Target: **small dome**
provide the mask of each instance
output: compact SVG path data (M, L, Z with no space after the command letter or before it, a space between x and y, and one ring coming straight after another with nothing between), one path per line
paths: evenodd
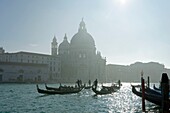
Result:
M59 50L64 49L68 49L70 45L67 39L66 33L63 41L59 46Z

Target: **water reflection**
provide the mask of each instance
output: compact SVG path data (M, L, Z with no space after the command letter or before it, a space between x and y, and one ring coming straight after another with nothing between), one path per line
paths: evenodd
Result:
M36 86L31 84L29 85L15 85L7 84L9 85L4 85L4 87L0 87L1 92L0 99L0 103L1 109L0 107L0 112L31 112L29 113L36 112L56 112L56 111L61 113L65 112L66 113L73 113L77 112L82 113L92 113L96 112L113 113L121 113L125 112L132 113L138 113L142 111L141 108L141 98L136 96L132 93L130 83L123 83L123 86L118 91L113 93L114 94L103 95L99 95L95 96L95 93L90 89L85 89L81 91L81 92L77 94L65 95L43 95L38 93L35 87ZM147 101L146 102L146 109L150 111L156 111L160 108ZM44 85L43 85L39 87L44 87Z

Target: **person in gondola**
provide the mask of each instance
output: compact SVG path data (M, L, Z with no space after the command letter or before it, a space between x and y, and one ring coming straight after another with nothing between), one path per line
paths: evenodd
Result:
M79 88L80 86L80 80L77 80L76 82L78 85Z
M119 88L121 85L121 83L119 79L118 82Z
M59 90L63 89L62 88L62 86L60 82Z
M97 88L98 80L97 82L97 78L94 82L95 90Z
M79 83L82 88L82 80L79 80Z
M89 80L89 86L91 86L91 80Z

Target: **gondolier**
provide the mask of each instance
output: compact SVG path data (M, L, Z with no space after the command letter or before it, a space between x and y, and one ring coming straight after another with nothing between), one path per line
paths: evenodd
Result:
M96 79L93 84L94 84L96 90L98 82L97 79Z

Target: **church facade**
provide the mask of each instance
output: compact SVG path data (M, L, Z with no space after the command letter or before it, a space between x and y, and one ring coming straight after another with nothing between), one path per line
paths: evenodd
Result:
M105 81L106 76L105 78L106 59L101 57L101 53L96 51L95 42L93 38L87 31L86 26L83 20L82 20L79 25L78 32L72 37L70 43L67 39L67 37L65 33L64 40L58 45L56 37L53 38L51 45L51 55L42 54L36 53L25 52L9 53L5 53L5 52L2 47L0 50L0 82L20 81L27 82L27 81L34 82L38 81L41 82L50 82L50 81L63 83L64 82L74 82L78 79L84 81L82 82L87 82L88 80L92 80L99 79L99 81Z
M63 77L63 81L75 81L76 79L80 79L87 82L89 80L94 80L97 78L101 81L105 81L105 73L106 59L102 58L100 52L96 52L95 42L93 38L87 31L86 26L83 20L82 20L79 25L79 27L78 31L71 39L70 43L68 42L66 34L63 41L59 46L59 50L58 54L61 61L61 76Z

